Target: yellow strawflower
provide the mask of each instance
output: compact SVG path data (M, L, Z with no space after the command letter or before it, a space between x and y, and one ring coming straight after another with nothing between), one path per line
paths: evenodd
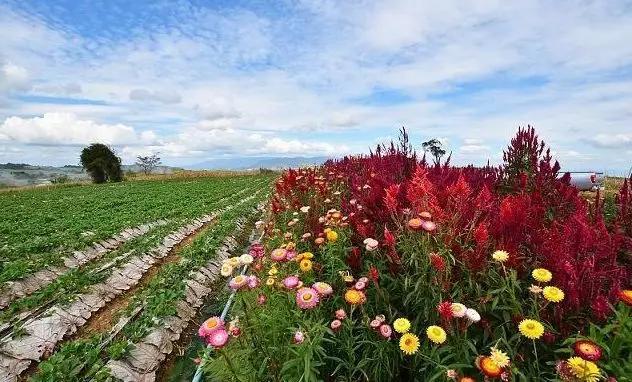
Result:
M303 259L299 264L301 271L305 272L309 272L312 268L312 261L309 259Z
M337 241L338 237L338 233L335 231L331 230L326 233L327 240L330 242L334 242Z
M441 344L445 342L447 337L445 330L443 328L439 326L433 325L434 326L429 326L426 331L427 337L433 342L437 344Z
M490 353L490 359L500 368L504 368L510 365L510 359L506 353L500 350L495 347L492 347Z
M540 282L547 282L551 281L552 277L552 273L548 270L543 268L537 268L532 271L532 277L536 280Z
M579 357L572 357L568 359L567 364L570 370L576 378L577 377L580 381L587 382L597 382L601 377L599 368L594 362L588 361L583 359Z
M404 354L409 355L415 354L418 350L419 346L419 338L414 334L410 333L406 333L400 338L399 345L400 349Z
M492 258L495 260L502 263L503 262L507 261L509 258L509 253L503 250L496 250L494 253L493 251Z
M535 320L531 319L526 319L521 321L519 325L519 330L522 335L528 338L533 340L538 339L543 335L544 331L544 326L539 322Z
M266 285L270 286L274 285L275 281L275 279L271 277L269 277L266 281Z
M557 303L563 300L565 296L564 292L560 289L556 287L552 286L547 286L543 288L543 295L546 300Z
M411 325L409 320L405 318L399 318L395 320L393 324L393 329L394 327L395 331L401 334L406 333L410 330Z

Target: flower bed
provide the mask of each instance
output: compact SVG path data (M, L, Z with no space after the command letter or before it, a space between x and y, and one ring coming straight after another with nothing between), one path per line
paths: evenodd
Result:
M631 260L632 244L630 184L626 181L616 199L585 201L565 177L558 178L559 167L532 128L520 129L505 152L503 166L479 168L429 165L413 153L404 130L398 145L382 146L369 156L348 157L314 169L288 170L277 182L271 204L273 219L267 223L264 246L254 248L248 256L227 261L221 272L238 292L230 326L212 317L199 332L212 346L205 356L205 372L224 380L289 381L402 381L554 380L575 381L624 380L632 375ZM242 261L252 262L250 276L232 276Z

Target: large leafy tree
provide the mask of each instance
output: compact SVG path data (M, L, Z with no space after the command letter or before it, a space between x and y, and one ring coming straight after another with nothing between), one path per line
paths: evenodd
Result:
M121 167L121 159L106 145L99 143L94 143L82 150L80 157L81 164L91 177L94 183L103 183L108 181L117 182L122 181L123 177L123 173Z

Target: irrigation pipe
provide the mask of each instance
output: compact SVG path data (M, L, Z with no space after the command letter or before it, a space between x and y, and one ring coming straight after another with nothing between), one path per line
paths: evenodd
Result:
M229 297L224 307L220 317L221 320L224 321L233 302L237 292L238 291L234 290ZM203 374L204 359L202 359L196 370L196 372L191 382L200 382ZM248 265L244 265L240 275L245 275L248 269ZM259 241L261 241L265 233L262 233L259 238ZM208 345L206 347L210 349L211 345Z

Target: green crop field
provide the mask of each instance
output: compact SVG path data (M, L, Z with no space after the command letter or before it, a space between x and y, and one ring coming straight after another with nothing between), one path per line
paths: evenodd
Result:
M169 179L141 180L99 185L73 185L45 188L19 189L0 193L0 305L0 380L15 380L19 377L45 381L74 381L110 378L107 363L115 361L134 350L134 344L151 334L163 322L181 318L183 309L193 315L203 296L213 284L216 258L242 249L254 228L254 222L263 216L262 204L268 199L274 175L224 175L220 176L186 176ZM179 331L184 330L194 317L187 317ZM49 337L42 337L42 327L45 331Z

